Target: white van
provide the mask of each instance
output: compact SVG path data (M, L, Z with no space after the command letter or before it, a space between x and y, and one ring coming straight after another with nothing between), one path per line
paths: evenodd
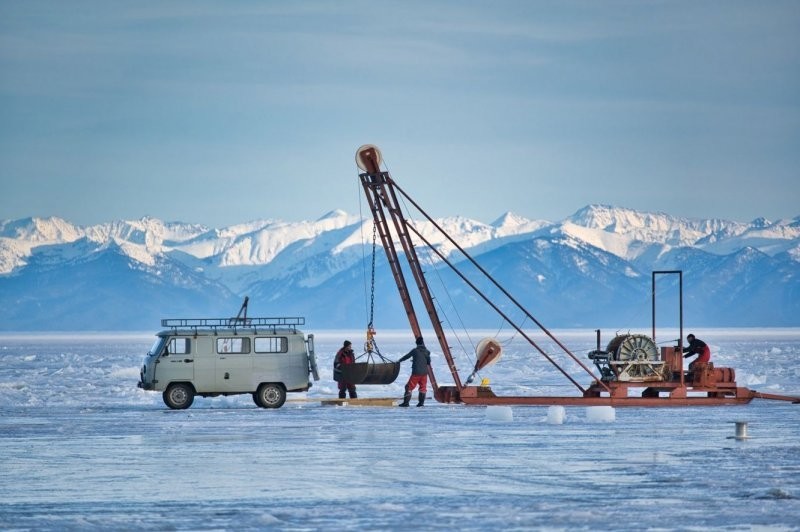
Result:
M314 334L306 335L296 327L304 324L304 318L238 318L182 319L165 319L160 322L165 329L158 333L156 341L145 357L138 386L145 390L163 391L164 404L173 409L185 409L191 406L196 395L206 397L251 393L257 406L265 408L279 408L284 404L287 392L307 391L312 385L309 374L318 382L319 378L314 350Z

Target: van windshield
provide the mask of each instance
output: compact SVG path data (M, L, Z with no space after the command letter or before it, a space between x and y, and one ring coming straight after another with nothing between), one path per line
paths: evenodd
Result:
M162 351L163 347L166 342L166 337L157 337L154 343L146 355L150 356L154 356Z

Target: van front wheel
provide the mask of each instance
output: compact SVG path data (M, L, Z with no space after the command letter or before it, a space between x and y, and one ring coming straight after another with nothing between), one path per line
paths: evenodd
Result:
M163 401L170 409L187 409L192 405L194 397L194 390L189 384L183 383L174 383L169 385L163 393Z
M271 383L266 383L260 385L254 396L255 403L264 408L280 408L284 403L286 399L286 392L284 388L281 384Z

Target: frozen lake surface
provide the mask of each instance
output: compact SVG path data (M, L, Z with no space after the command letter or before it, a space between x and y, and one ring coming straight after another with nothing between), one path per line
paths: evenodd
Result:
M317 399L336 396L329 363L345 336L359 343L358 333L317 333L317 350L323 377L308 394L290 394L288 403L279 410L257 409L250 396L197 399L190 410L170 411L157 394L136 389L141 358L152 343L153 335L3 335L0 343L0 529L275 529L280 530L477 529L736 529L800 530L800 404L756 400L746 406L700 408L618 408L613 421L593 422L584 408L568 407L563 424L549 423L547 407L512 407L510 418L485 408L427 402L425 408L323 407ZM736 367L738 384L769 393L800 395L800 329L696 331L711 346L715 365ZM512 341L500 363L482 374L500 394L575 394L547 362ZM406 362L396 383L383 387L359 387L360 397L400 397L411 366ZM407 333L379 336L382 353L396 360L414 344ZM580 356L594 348L594 334L565 332L558 337ZM441 385L449 382L441 355L434 349L434 368ZM749 440L734 440L734 421L748 421Z

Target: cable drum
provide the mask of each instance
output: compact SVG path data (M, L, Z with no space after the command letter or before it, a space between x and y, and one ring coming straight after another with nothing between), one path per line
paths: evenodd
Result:
M611 360L622 362L642 362L646 361L655 362L659 361L660 357L658 349L655 343L650 337L640 334L617 335L608 343L607 350L611 355Z
M607 350L609 354L609 365L618 381L642 382L669 380L669 366L660 358L659 351L654 341L646 335L628 335L617 335L608 345Z

